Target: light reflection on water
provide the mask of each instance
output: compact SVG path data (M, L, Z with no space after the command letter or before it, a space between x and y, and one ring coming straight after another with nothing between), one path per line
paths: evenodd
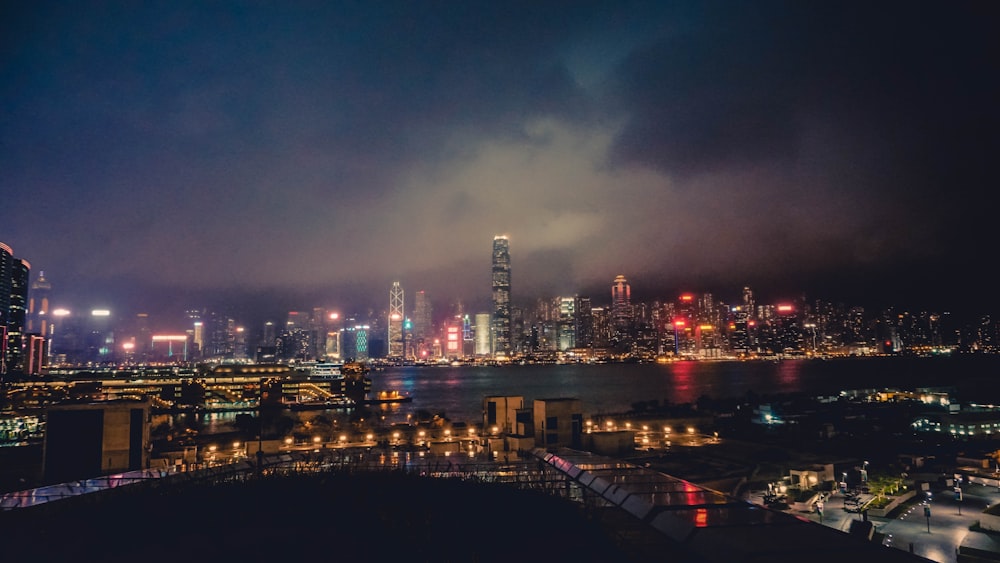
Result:
M959 386L981 401L989 399L1000 403L1000 388L993 377L1000 365L1000 355L943 359L917 358L882 358L732 362L679 362L668 364L539 365L492 367L465 366L447 367L389 367L371 372L373 397L381 391L395 391L412 398L412 402L374 405L368 409L386 424L410 421L419 410L441 414L454 422L480 423L483 399L488 396L522 396L527 407L536 399L568 397L581 399L585 414L594 415L625 412L639 402L693 403L703 396L721 399L784 393L835 394L842 390L893 387L912 389L923 386ZM239 412L172 415L178 417L195 417L193 422L206 425L207 431L229 431ZM331 419L344 420L352 411L332 408L326 411L288 412L292 416L321 412Z

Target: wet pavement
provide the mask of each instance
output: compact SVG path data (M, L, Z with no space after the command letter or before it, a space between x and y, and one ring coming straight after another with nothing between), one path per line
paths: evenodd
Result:
M966 484L963 488L962 500L958 501L952 489L933 489L928 492L918 491L917 496L892 512L890 517L867 516L867 520L873 524L877 539L881 535L883 544L898 549L904 550L938 563L958 563L958 548L969 538L969 534L983 534L969 529L978 523L980 513L989 506L1000 503L1000 488L978 484ZM863 522L867 515L846 510L850 505L842 493L834 492L824 503L822 512L805 512L789 509L785 511L846 533L850 531L853 522ZM750 502L762 503L762 492L751 493ZM926 514L925 508L929 508L929 518Z

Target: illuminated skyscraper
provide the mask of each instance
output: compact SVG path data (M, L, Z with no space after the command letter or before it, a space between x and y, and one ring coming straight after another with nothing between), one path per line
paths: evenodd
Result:
M415 295L413 326L413 336L416 341L420 342L429 337L433 332L433 327L432 306L424 290L419 290Z
M12 248L0 242L0 328L0 333L3 337L0 346L0 374L15 372L23 373L24 338L27 315L30 265L26 260L14 258Z
M510 301L511 281L509 241L506 236L499 235L494 237L492 261L492 291L493 313L492 321L493 331L493 355L504 356L509 355L511 350L511 316Z
M560 297L558 303L559 307L557 325L557 349L560 351L566 351L576 347L576 318L577 314L575 297Z
M630 286L624 275L619 275L613 280L612 291L612 300L611 307L612 321L615 328L619 332L627 330L631 324L632 312L630 297Z
M40 271L37 279L31 284L28 305L28 313L27 332L32 333L36 333L44 336L48 335L49 296L51 288L51 284L45 277L44 271Z
M744 286L742 294L742 309L748 314L750 319L755 318L755 305L756 305L753 293L749 286Z
M476 356L488 356L490 353L490 317L489 313L477 313L475 316L475 327L474 331L475 337L475 347L474 352Z
M405 316L404 295L400 282L395 281L390 289L389 296L389 307L387 323L388 325L388 356L391 358L402 358L404 353L403 328L403 324Z

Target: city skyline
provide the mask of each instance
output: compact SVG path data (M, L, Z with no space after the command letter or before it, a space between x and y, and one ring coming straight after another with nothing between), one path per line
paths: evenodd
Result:
M383 309L389 284L427 291L437 310L460 301L472 312L489 310L490 265L482 248L498 232L510 236L513 303L535 296L585 295L604 300L610 279L625 274L637 302L706 290L729 300L747 285L771 303L806 296L865 306L996 314L997 305L989 260L992 221L988 205L998 125L997 8L987 3L711 2L623 3L301 4L111 5L86 2L73 5L6 5L0 29L0 170L0 239L52 282L53 296L83 307L155 313L205 306L242 310L272 302L277 312L336 303Z

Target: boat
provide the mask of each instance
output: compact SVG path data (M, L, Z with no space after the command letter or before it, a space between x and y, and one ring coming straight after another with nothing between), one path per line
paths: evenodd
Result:
M402 395L397 390L388 391L382 390L373 398L364 400L363 403L368 405L390 403L406 403L412 401L412 397L407 395Z
M342 379L343 377L342 369L344 364L339 362L320 362L310 366L308 373L308 379Z
M293 402L286 405L289 409L295 411L306 410L352 408L357 405L356 401L344 395L339 395L326 398Z

